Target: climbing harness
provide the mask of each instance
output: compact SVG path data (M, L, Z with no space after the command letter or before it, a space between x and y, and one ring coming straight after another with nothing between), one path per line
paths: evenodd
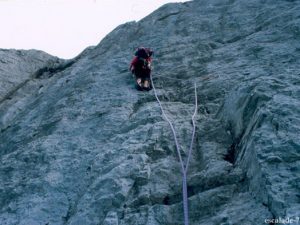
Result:
M192 116L192 121L193 129L192 136L188 153L187 157L185 162L184 163L181 155L178 141L174 127L172 123L168 117L167 116L163 108L160 100L159 100L157 92L153 82L152 75L150 77L154 93L155 96L160 108L164 118L169 124L173 134L177 152L179 159L181 167L182 177L182 186L183 198L184 218L184 225L188 225L189 223L188 201L187 184L187 173L192 152L195 134L196 128L195 119L197 112L197 106L198 108L197 101L197 91L196 82L194 86L195 90L195 110L193 115Z

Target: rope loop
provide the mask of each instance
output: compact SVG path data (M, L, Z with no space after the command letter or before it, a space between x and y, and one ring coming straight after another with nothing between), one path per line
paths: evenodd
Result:
M152 75L150 77L152 86L153 88L154 94L161 110L163 116L168 123L172 131L178 156L181 167L182 177L182 188L183 198L184 218L184 225L188 225L189 223L188 201L187 184L187 173L189 165L192 152L195 135L196 127L195 118L197 114L198 103L197 94L197 87L195 82L194 86L195 92L194 91L195 97L195 109L193 114L192 117L193 130L190 145L185 163L184 163L181 155L178 141L175 129L172 123L168 117L167 116L158 97L157 91L155 87L153 82Z

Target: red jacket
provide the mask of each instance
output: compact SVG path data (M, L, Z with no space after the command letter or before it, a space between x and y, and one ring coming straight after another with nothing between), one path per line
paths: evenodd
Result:
M131 62L130 66L130 70L132 71L136 68L135 67L139 60L139 57L135 56ZM149 58L145 59L147 61L148 65L151 65L152 59L150 56Z

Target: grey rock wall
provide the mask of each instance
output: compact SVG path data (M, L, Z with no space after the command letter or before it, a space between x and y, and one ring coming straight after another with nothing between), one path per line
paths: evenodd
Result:
M24 100L29 98L42 90L44 86L44 81L41 76L42 74L47 77L49 77L56 73L60 68L69 63L68 62L41 51L33 50L28 50L0 49L0 102L1 106L0 111L0 130L7 128L14 117L21 112L26 104Z
M0 224L18 225L53 224L154 225L183 224L183 215L181 191L181 173L170 128L162 116L152 92L139 92L134 89L133 79L127 70L135 47L142 45L151 47L155 50L153 78L164 107L175 125L184 158L189 143L192 130L190 119L193 112L194 100L193 83L197 83L199 103L197 121L197 136L188 175L188 186L190 217L191 224L225 225L230 224L266 224L265 219L286 218L297 219L300 210L299 195L300 144L299 139L300 115L299 111L300 5L299 1L233 1L201 0L179 4L167 4L140 21L128 23L118 27L97 46L88 49L70 63L61 62L61 69L50 74L44 71L11 98L21 107L18 113L12 114L6 111L16 107L15 103L0 106L2 126L0 136L1 161L0 168ZM42 90L35 92L40 86L43 81Z
M34 50L17 50L9 49L11 50L0 49L0 78L1 76L0 85L0 101L3 102L6 98L11 96L16 89L25 84L29 79L34 77L35 73L39 70L43 68L53 66L61 62L57 57L54 57L43 52Z

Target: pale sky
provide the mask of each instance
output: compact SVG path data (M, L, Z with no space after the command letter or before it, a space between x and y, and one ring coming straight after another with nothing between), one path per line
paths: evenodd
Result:
M102 38L117 26L123 23L134 20L138 21L159 7L166 3L173 2L183 2L187 0L0 0L0 48L29 49L37 49L62 58L72 58L79 54L82 50L89 46L98 44Z

